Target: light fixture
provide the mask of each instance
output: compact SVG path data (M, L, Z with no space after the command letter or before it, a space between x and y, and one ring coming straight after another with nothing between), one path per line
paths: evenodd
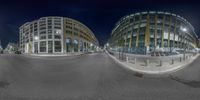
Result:
M106 46L109 46L109 43L107 43Z
M37 40L40 38L37 36L35 36L34 39Z
M182 28L182 31L185 32L188 30L186 28Z
M56 34L61 34L61 30L56 30Z
M93 46L92 42L90 45L91 46Z

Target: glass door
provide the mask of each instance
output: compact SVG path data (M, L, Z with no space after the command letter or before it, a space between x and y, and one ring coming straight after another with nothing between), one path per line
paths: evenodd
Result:
M53 42L52 41L48 41L48 53L53 53Z

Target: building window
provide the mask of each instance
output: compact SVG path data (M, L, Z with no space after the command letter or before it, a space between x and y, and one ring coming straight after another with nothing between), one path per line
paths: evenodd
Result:
M55 47L55 52L61 52L61 41L54 41L55 45L54 43Z
M75 39L73 42L74 42L74 52L78 52L78 40Z
M48 53L53 53L53 42L52 41L48 41Z
M48 26L48 29L52 29L52 26Z
M56 27L53 28L57 29L61 29L61 27L54 26Z
M74 32L74 36L78 36L78 33L76 32Z
M40 41L40 52L46 52L46 41L42 41L41 43Z
M34 53L38 53L38 42L35 42L34 45Z
M48 34L52 34L52 30L48 30Z
M40 40L42 40L46 39L46 35L42 35L41 37L40 35Z
M40 35L45 34L46 34L46 31L40 31Z
M59 35L55 35L54 38L57 39L61 39L61 36Z
M48 39L52 39L52 35L48 35Z

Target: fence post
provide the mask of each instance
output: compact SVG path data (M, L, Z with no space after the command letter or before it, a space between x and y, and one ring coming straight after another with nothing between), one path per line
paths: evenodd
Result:
M136 65L136 58L134 58L134 62Z
M147 59L145 60L146 66L149 66L149 60Z
M160 66L162 66L162 60L160 60Z
M172 64L174 64L174 59L172 59Z
M182 59L180 56L180 61L181 63Z
M126 55L126 61L129 62L129 59Z

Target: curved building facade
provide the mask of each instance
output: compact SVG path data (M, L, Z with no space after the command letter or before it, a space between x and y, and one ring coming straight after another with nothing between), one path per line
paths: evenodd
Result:
M28 22L23 25L19 28L20 38L19 36L20 45L20 49L22 53L34 53L38 54L42 53L47 54L63 53L80 52L86 52L97 49L99 43L94 34L89 28L80 22L76 20L70 18L62 17L57 17L51 16L53 17L43 17L37 20L30 22Z
M197 40L198 38L195 32L193 27L187 20L182 17L178 15L166 12L159 12L151 11L149 12L144 12L132 14L126 16L120 19L116 24L113 30L112 29L111 37L108 42L112 48L113 49L118 50L123 49L123 51L130 53L141 54L145 54L149 53L153 51L160 50L167 52L179 51L184 50L188 50L186 51L193 50L197 45Z

